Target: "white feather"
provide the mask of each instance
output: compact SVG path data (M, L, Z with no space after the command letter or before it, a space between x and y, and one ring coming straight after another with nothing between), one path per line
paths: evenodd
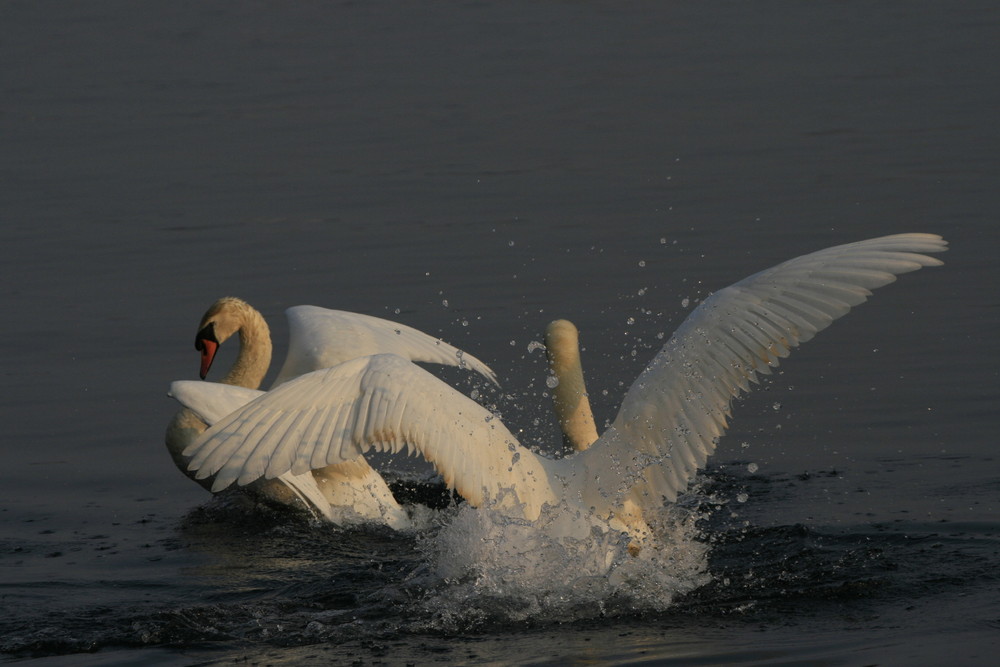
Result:
M945 251L946 244L938 235L902 234L836 247L797 258L756 274L708 297L683 323L628 390L613 425L587 450L560 460L548 460L519 445L509 430L486 409L397 354L376 354L355 359L293 379L254 399L217 423L186 450L199 475L216 475L214 490L288 472L304 473L311 467L349 461L374 447L397 452L412 447L435 466L439 473L473 505L499 500L514 513L534 520L545 503L577 503L605 518L620 512L627 502L645 509L676 498L715 449L718 438L725 432L731 400L797 346L865 300L870 290L893 281L895 275L942 263L921 253ZM301 415L322 416L323 426L299 427Z

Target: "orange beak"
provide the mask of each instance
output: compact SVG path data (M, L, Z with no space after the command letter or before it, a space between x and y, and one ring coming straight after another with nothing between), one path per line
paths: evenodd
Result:
M204 380L207 375L215 357L219 347L219 342L217 341L214 329L214 323L210 323L200 330L196 336L195 347L201 354L200 378Z
M200 377L204 380L208 373L220 344L208 339L199 339L196 343L196 347L201 353Z

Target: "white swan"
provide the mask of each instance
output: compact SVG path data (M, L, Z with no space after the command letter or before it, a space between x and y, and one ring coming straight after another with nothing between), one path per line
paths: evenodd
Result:
M488 504L512 515L534 521L546 505L562 505L626 531L640 541L649 534L644 514L674 500L713 451L727 424L732 400L797 346L868 298L870 290L894 281L896 275L942 263L922 253L946 251L947 244L937 235L901 234L830 248L782 263L714 293L692 312L628 390L615 421L590 447L559 460L547 459L520 445L510 431L489 411L397 354L380 354L353 359L337 366L305 374L265 394L246 392L233 402L250 401L219 420L184 451L199 479L214 477L212 488L218 491L234 483L244 485L290 472L299 474L332 464L355 460L369 450L416 451L435 466L446 482L474 506ZM171 393L184 404L197 384L177 382Z
M179 468L207 488L213 486L188 471L189 458L183 452L210 424L243 405L262 381L270 366L272 346L269 328L259 312L240 299L226 297L213 304L202 318L194 346L202 354L200 376L206 378L220 344L235 334L239 333L240 349L233 367L221 381L227 391L221 393L210 389L221 385L204 383L188 392L189 399L168 426L166 437L167 447ZM379 352L393 353L411 360L467 367L496 382L494 373L475 357L410 327L369 316L308 306L296 306L286 311L290 332L289 351L274 386L304 373L338 364L346 360ZM351 460L296 474L286 472L273 479L257 481L249 486L251 492L282 503L292 503L297 498L335 524L354 520L383 522L395 528L407 527L409 521L405 510L398 504L381 476L361 456Z

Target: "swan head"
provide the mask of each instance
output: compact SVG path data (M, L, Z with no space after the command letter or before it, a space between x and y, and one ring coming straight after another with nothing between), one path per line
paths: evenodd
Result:
M213 362L220 345L233 335L241 330L246 320L246 313L253 308L243 301L234 297L223 297L215 302L206 312L199 325L195 340L195 348L201 355L200 378L205 379Z
M571 321L564 319L559 319L550 322L546 329L545 336L546 349L549 355L557 354L562 351L578 351L579 341L579 333L577 328Z

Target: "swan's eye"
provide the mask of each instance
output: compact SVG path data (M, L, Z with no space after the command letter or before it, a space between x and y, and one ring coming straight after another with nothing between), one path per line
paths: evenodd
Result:
M205 347L204 342L207 341L218 345L218 343L214 329L214 322L211 322L204 327L196 334L195 349L200 352L204 351Z

